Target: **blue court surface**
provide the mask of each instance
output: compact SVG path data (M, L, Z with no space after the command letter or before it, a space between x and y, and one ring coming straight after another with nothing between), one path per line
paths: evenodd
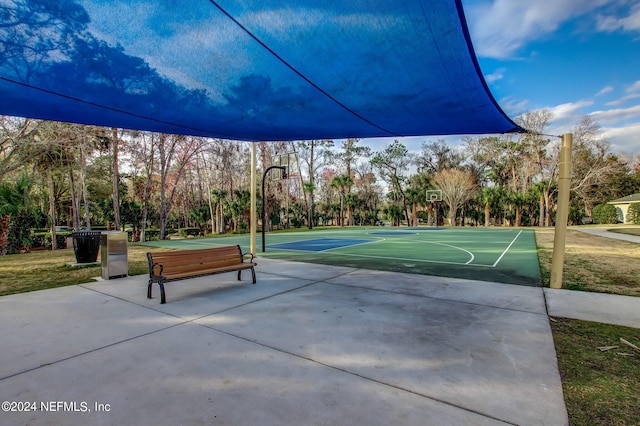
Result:
M416 233L414 232L394 231L378 231L376 232L370 232L367 234L372 235L395 236L406 235L416 235Z
M286 250L306 251L319 252L339 248L372 242L371 240L351 239L321 238L315 239L297 241L277 244L270 244L267 248Z

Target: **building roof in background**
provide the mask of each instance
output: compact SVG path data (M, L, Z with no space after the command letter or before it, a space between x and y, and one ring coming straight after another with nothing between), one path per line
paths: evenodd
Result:
M607 204L621 203L640 202L640 193L636 193L631 195L614 200L611 201Z

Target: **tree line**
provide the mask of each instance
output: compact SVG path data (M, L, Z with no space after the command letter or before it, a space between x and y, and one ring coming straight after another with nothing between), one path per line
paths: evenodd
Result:
M33 229L46 231L48 244L55 250L60 226L75 229L128 229L134 242L167 237L175 232L204 235L247 232L250 224L250 143L227 140L136 131L4 116L0 117L0 253L13 253L33 247ZM423 141L420 152L410 152L398 139L377 152L356 139L257 143L258 201L264 172L279 154L295 153L297 165L292 162L287 180L273 174L265 175L265 223L258 219L258 228L377 225L386 220L391 226L447 223L453 226L553 226L556 204L560 138L545 135L554 117L549 110L528 111L515 120L530 133L497 136L463 137L459 145L451 146L443 140ZM570 223L578 224L591 217L594 207L613 199L640 192L640 156L613 152L599 125L586 115L573 127L574 137ZM433 202L425 196L428 190L441 190L442 202Z

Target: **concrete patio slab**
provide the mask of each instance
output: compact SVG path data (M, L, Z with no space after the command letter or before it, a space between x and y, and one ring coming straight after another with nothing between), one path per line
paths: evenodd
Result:
M257 265L256 270L271 273L275 273L282 276L309 279L316 281L323 281L350 273L357 270L356 268L328 265L297 262L273 259L262 257L256 259Z
M176 284L167 290L168 304L146 299L146 277L133 277L16 295L0 298L0 332L4 339L1 353L0 400L37 403L38 412L0 412L0 425L45 424L85 425L90 424L200 424L261 425L304 424L484 425L505 424L532 425L564 425L568 423L551 333L542 298L528 293L533 289L521 286L523 297L509 287L510 296L476 301L484 292L475 290L482 284L431 277L426 284L404 275L259 259L258 284L237 281L233 273Z
M324 283L319 283L279 296L266 304L251 304L220 314L200 319L196 322L260 344L394 387L514 424L553 424L565 415L561 386L553 342L546 315L503 309L376 290ZM542 417L552 421L540 423Z
M490 425L505 424L474 413L322 365L193 324L184 324L53 365L4 381L0 395L1 400L38 401L75 401L79 411L2 413L3 425L43 424L48 420L56 424L183 425L296 425L311 424L334 425L392 425L459 424Z
M167 304L160 304L160 293L157 283L153 287L152 299L146 299L148 276L135 276L122 279L103 281L81 285L86 288L187 320L192 320L207 315L261 299L307 285L314 281L299 279L265 273L259 275L257 284L253 285L249 273L245 273L241 281L237 281L237 273L226 273L212 276L189 279L165 284L167 299Z
M475 304L506 309L542 314L546 314L542 289L534 287L443 277L401 273L394 273L391 277L388 272L361 269L327 280L327 282L368 288L434 298Z
M101 294L78 286L72 286L27 293L0 297L0 324L2 347L0 351L0 379L9 376L104 347L181 323L182 320L131 304L108 295Z

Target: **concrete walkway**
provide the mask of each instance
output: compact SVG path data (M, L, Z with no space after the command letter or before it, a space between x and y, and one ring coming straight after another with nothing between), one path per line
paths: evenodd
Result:
M544 290L547 302L549 316L554 316L626 326L640 329L640 298L634 297L576 291L545 288ZM640 236L609 232L610 227L592 228L574 227L575 230L595 236L625 241L640 244ZM639 228L636 226L629 226L629 228Z
M612 228L605 227L599 228L589 228L575 227L571 229L577 230L581 232L602 237L626 241L640 244L640 236L630 235L607 231ZM636 226L629 226L629 228L639 228ZM617 227L617 229L621 229L621 227Z
M160 306L156 287L153 300L146 299L146 277L140 276L0 297L0 401L14 402L8 406L23 412L0 411L0 425L49 424L82 425L201 425L564 425L568 423L543 289L512 285L259 259L257 285L251 285L248 273L239 284L232 273L167 285L168 303Z
M632 327L640 329L640 298L635 297L567 290L544 288L547 304L548 314L553 317L559 317L583 320Z

